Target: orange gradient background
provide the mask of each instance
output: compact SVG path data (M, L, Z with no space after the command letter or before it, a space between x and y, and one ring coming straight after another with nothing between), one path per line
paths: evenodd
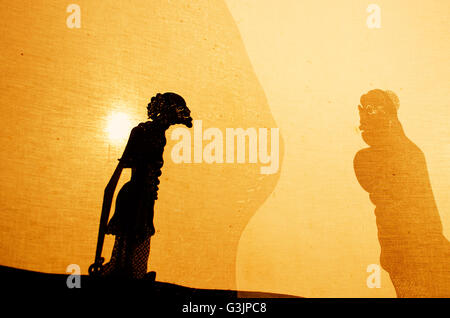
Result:
M66 25L66 1L19 1L0 3L2 111L0 115L1 144L0 225L0 265L52 273L64 273L69 264L80 264L84 275L93 261L103 191L126 141L112 142L107 135L108 117L114 112L126 113L134 125L145 120L145 105L156 92L175 91L185 98L194 118L203 120L203 128L252 127L280 127L280 170L274 175L260 175L260 164L174 164L169 157L175 141L168 140L155 218L157 233L152 239L149 268L157 272L157 280L194 287L264 291L311 297L396 297L387 272L382 272L381 288L370 289L366 287L367 265L379 263L379 246L373 206L357 182L352 168L355 152L366 146L360 137L357 107L361 95L374 88L394 90L400 98L399 118L407 135L425 153L432 186L446 236L450 238L450 173L449 88L449 1L375 1L381 8L382 29L369 29L366 25L368 1L225 0L202 1L76 1L81 9L81 29L69 29ZM108 237L103 254L108 258L114 238ZM122 185L129 176L128 170L121 178Z

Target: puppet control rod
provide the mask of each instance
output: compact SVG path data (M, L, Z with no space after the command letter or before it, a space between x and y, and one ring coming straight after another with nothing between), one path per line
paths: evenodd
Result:
M121 175L123 169L123 165L119 162L110 180L105 188L101 214L100 219L98 235L95 257L94 263L89 266L89 275L93 276L97 276L101 273L103 266L104 258L101 256L102 252L106 229L111 207L114 194L116 188Z

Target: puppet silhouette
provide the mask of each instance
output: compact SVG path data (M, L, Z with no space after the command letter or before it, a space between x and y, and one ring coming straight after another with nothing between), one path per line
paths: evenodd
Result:
M148 116L150 120L133 128L123 154L115 171L105 190L95 261L89 268L90 275L107 276L116 276L135 279L147 278L154 279L155 273L151 272L147 276L147 266L150 248L150 239L155 233L153 221L155 201L157 197L159 178L163 164L163 153L166 142L165 132L171 125L182 124L192 128L192 119L190 115L190 111L182 97L174 93L163 93L152 97L148 107ZM122 187L117 196L115 213L108 224L109 212L114 191L123 168L132 168L131 180ZM105 233L115 235L115 242L109 263L103 265L104 260L101 255Z
M358 107L360 115L360 128L363 140L371 147L360 150L354 158L354 168L358 181L364 190L368 192L371 201L376 206L375 211L379 242L381 247L380 264L389 274L398 297L450 297L450 244L443 235L442 225L431 187L424 154L405 134L396 114L400 103L394 92L375 89L362 96Z

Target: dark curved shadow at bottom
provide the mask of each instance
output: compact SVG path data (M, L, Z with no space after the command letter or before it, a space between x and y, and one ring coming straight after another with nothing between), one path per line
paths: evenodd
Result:
M199 289L182 286L174 284L143 279L129 279L114 277L94 277L86 275L80 275L80 291L99 294L124 293L140 294L140 296L151 297L154 299L168 299L215 298L223 300L236 300L242 298L302 298L295 296L271 293L246 291L204 289ZM0 278L3 290L18 291L37 290L41 292L49 291L54 292L63 291L70 291L66 283L70 274L56 274L44 273L14 268L0 265ZM78 288L72 288L73 292Z

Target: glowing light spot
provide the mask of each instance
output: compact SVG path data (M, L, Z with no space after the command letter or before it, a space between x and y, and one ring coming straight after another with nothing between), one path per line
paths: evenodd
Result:
M107 126L106 130L108 134L110 141L115 143L119 143L125 141L128 137L132 128L132 123L128 115L124 113L120 112L115 112L110 115L107 122Z

